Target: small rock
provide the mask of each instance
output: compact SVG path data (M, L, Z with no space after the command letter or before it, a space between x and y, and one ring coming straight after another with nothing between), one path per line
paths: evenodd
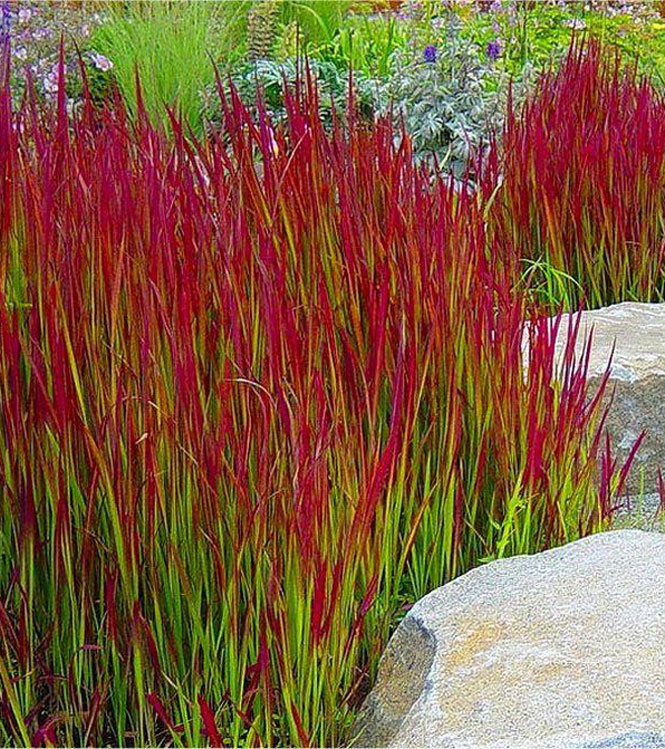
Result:
M359 718L353 746L439 747L489 749L641 747L665 747L665 535L635 530L620 530L596 535L541 554L498 560L475 569L436 590L417 602L397 629L381 661L377 683L367 699Z
M627 302L600 309L581 312L579 334L576 350L581 355L587 334L593 330L589 369L591 393L605 374L613 349L612 363L605 404L614 393L608 415L607 425L617 456L625 458L642 431L647 433L637 453L629 477L630 492L638 494L643 490L653 492L657 490L658 470L662 468L665 475L665 303L637 303ZM562 356L566 344L570 320L569 316L563 316L557 338L556 346L558 357Z

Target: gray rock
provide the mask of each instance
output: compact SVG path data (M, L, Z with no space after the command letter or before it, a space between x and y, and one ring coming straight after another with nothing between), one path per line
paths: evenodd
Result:
M377 683L365 702L357 726L354 746L446 747L488 749L643 747L665 747L665 535L635 530L621 530L600 534L539 554L499 560L473 570L419 600L399 626L382 658Z
M414 616L404 620L391 639L382 657L382 674L373 691L366 700L357 727L358 732L372 737L372 745L377 746L385 745L397 731L417 698L425 688L425 680L431 669L436 649L434 637Z
M659 466L665 468L665 304L634 303L627 302L600 309L581 312L580 333L576 350L582 352L586 335L593 330L589 370L592 392L603 377L613 350L612 366L607 392L614 395L609 411L607 424L618 456L625 458L641 432L646 429L646 436L638 452L629 478L630 490L634 495L643 490L650 492L656 491ZM568 316L562 318L557 340L557 352L560 357L565 347L570 320Z
M609 739L582 744L583 749L650 749L655 748L662 749L665 745L665 735L653 733L645 733L633 731Z

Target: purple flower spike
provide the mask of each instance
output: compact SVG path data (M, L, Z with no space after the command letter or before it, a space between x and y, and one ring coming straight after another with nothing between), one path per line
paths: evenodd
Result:
M434 63L436 60L437 50L435 45L427 45L424 50L423 56L425 61L429 63Z
M492 61L496 61L501 54L502 50L501 42L498 38L488 43L486 50L487 57Z
M12 14L9 0L5 0L2 2L0 24L0 39L4 42L11 36Z

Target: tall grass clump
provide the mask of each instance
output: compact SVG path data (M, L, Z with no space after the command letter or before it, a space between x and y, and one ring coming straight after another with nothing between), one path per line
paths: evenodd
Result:
M503 140L503 157L495 159L494 168L502 173L503 184L492 208L501 245L519 254L530 281L539 283L574 308L580 301L592 307L628 300L662 301L665 290L663 263L665 253L665 100L647 79L638 77L636 68L623 64L618 54L594 41L574 42L560 68L543 76L524 108L509 118Z
M353 714L374 673L382 647L405 604L486 559L543 549L602 528L612 511L611 500L623 476L601 441L600 397L587 394L584 357L575 359L573 331L564 359L555 367L553 342L558 324L531 311L508 272L487 263L484 212L474 195L415 166L407 138L396 148L389 124L357 125L351 108L345 128L322 129L314 88L287 94L288 124L276 133L263 115L257 123L232 91L224 100L224 136L204 142L186 139L174 118L171 138L149 119L138 95L136 121L118 104L98 117L88 105L70 122L62 87L56 108L40 110L31 102L14 115L7 86L0 93L0 169L2 173L0 285L0 738L3 743L77 745L335 745L349 739Z
M93 43L96 50L104 54L113 64L112 73L131 111L136 112L136 73L142 78L144 106L153 118L163 116L167 106L176 107L188 125L198 132L201 128L201 91L215 82L214 63L223 64L243 53L245 46L245 31L247 11L251 4L250 0L225 0L221 2L208 2L204 0L179 0L175 2L162 0L155 2L110 3L106 8L108 19L94 32Z

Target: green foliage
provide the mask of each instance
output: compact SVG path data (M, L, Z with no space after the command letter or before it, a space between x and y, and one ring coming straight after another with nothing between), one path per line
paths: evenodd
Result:
M277 0L262 0L258 2L254 2L249 10L247 17L247 42L250 59L255 60L269 58L275 45L277 14L279 5Z
M221 3L186 0L182 2L160 2L111 6L113 12L109 21L96 32L93 39L95 48L112 61L114 76L131 110L136 112L136 71L140 76L144 101L149 114L164 117L164 104L175 108L194 129L199 130L201 122L200 90L214 81L213 61L226 63L243 53L243 45L238 42L243 39L247 0L231 0Z
M570 310L575 308L576 298L581 290L581 284L575 278L541 258L537 259L523 258L521 263L526 267L520 279L520 284L526 288L536 301L550 308L557 309L562 308ZM571 292L571 288L576 291L575 297Z
M333 41L351 3L347 0L229 0L221 3L186 0L182 2L165 2L112 5L110 19L94 36L94 48L110 59L114 65L113 73L132 111L136 111L135 79L137 69L141 78L143 95L149 114L163 114L165 103L178 109L197 133L201 125L201 92L210 91L214 85L214 62L224 70L233 70L236 78L248 77L247 44L250 57L261 60L273 57L280 32L288 53L310 51Z
M382 114L392 111L398 123L403 120L407 131L412 138L414 151L418 157L435 156L440 164L460 172L465 169L469 159L477 156L488 143L492 132L501 132L510 86L510 78L499 66L482 54L477 46L461 36L461 22L454 13L433 20L429 35L422 33L411 46L394 53L392 74L377 86L376 110ZM424 39L435 40L435 60L424 59ZM512 87L514 98L519 101L525 88L526 75Z
M305 44L314 49L323 44L330 43L341 28L351 4L350 0L283 0L279 3L281 19L285 25L295 21L301 30Z
M341 70L331 62L314 58L307 65L303 59L289 58L282 61L262 59L238 68L232 77L232 81L243 101L252 107L260 94L273 124L277 126L286 122L287 114L284 99L284 83L292 92L298 83L304 83L309 72L320 91L320 115L325 125L331 125L333 108L339 114L345 113L349 92L349 73ZM353 76L355 105L359 114L367 119L373 119L376 100L376 84L359 72ZM208 127L220 128L222 116L218 94L214 86L209 86L203 93L204 117Z
M498 9L485 12L471 12L460 8L458 13L463 22L462 35L483 48L497 37L502 40L505 51L500 63L508 73L518 74L526 64L538 69L546 68L553 61L557 61L565 54L573 37L585 34L598 38L602 43L615 45L621 50L626 60L638 60L642 71L662 79L665 69L665 24L658 14L656 3L642 3L636 2L615 7L609 2L590 3L581 2L520 4L503 0Z
M398 49L406 45L408 37L407 29L393 15L384 15L352 14L330 44L320 49L318 53L322 58L333 61L341 68L350 66L353 70L362 72L369 77L385 78L391 73L393 56Z
M590 19L590 27L595 36L606 43L611 43L620 50L625 59L637 60L640 72L653 77L654 81L663 86L665 82L665 18L655 18L650 20L638 21L629 16L622 15L609 19Z

